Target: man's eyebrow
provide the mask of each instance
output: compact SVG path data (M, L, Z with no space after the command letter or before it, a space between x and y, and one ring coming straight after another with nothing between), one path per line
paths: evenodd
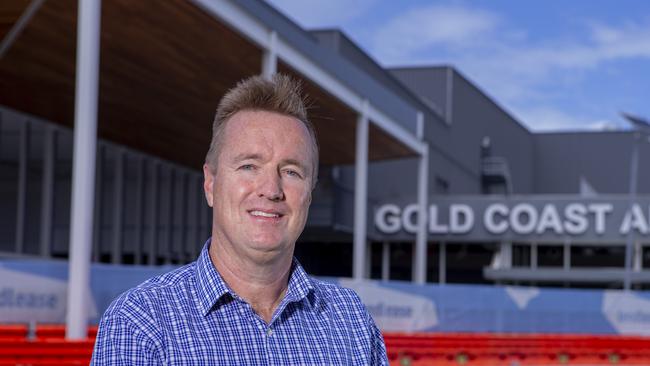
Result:
M236 162L247 160L261 160L261 156L260 154L252 153L242 153L233 157L231 161Z
M286 159L282 161L283 163L283 165L294 165L306 172L308 171L308 169L307 165L300 161L295 159Z

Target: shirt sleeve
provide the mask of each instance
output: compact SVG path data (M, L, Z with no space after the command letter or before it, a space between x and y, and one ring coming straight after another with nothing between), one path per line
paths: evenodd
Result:
M157 342L152 333L149 333L145 330L152 329L144 324L140 324L118 312L111 312L111 307L102 318L100 322L97 336L90 365L158 365L163 364L160 342Z
M382 333L376 325L373 320L369 313L367 313L368 319L372 332L372 347L371 364L374 365L389 366L385 344Z

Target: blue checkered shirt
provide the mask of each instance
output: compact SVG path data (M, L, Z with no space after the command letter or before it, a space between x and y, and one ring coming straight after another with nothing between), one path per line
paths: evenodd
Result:
M208 252L209 239L197 260L176 270L151 279L119 296L107 309L101 320L91 364L98 365L345 365L388 365L384 343L380 332L359 298L353 291L309 277L295 259L286 294L268 324L253 311L252 307L229 288L211 262Z

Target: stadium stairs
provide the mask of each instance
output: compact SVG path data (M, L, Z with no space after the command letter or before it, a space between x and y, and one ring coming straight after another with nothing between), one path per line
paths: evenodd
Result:
M466 333L422 333L418 334L384 333L390 364L396 366L418 366L423 365L452 366L535 365L539 366L556 365L650 365L650 338L611 335L603 336L594 335L508 334ZM65 325L40 324L31 326L24 324L0 324L0 366L13 365L35 366L56 365L87 365L90 360L97 331L97 326L89 326L87 339L77 341L69 341L65 339Z

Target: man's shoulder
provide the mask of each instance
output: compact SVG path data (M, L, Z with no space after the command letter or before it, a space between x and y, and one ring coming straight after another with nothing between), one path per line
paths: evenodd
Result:
M195 278L195 263L193 262L188 264L151 278L134 287L127 290L117 297L110 305L106 311L105 315L117 315L126 316L130 315L134 312L139 312L148 307L162 304L173 300L191 286Z
M332 281L319 279L312 277L310 278L314 286L317 296L329 303L338 304L352 305L356 307L364 307L364 306L360 298L354 290L342 286Z

